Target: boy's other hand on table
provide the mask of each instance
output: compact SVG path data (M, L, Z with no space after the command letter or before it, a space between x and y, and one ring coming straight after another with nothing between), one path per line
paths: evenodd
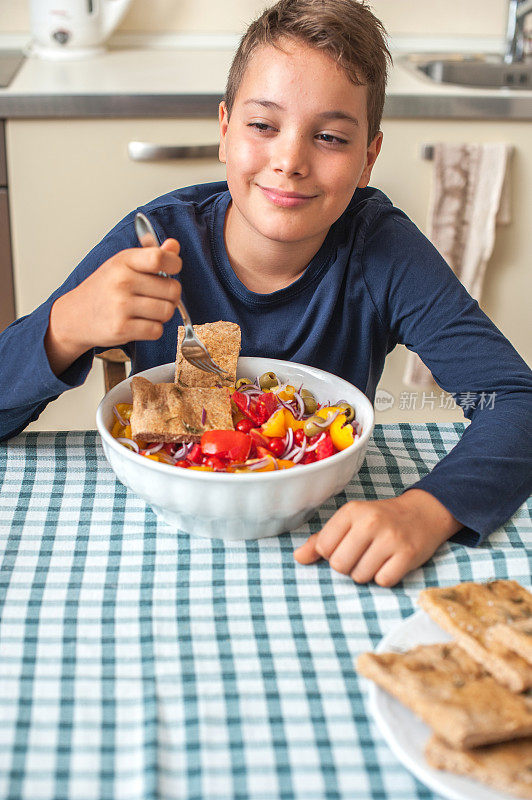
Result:
M167 239L160 247L134 248L121 251L106 261L75 288L57 299L53 304L45 340L45 346L51 368L56 375L60 375L81 355L94 347L112 347L138 340L156 340L162 335L164 323L171 319L181 294L181 284L172 278L158 276L159 271L172 275L181 271L180 244L174 239Z
M294 552L294 557L300 564L311 564L322 558L326 559L334 570L350 576L357 583L366 583L373 580L379 585L387 587L395 585L409 572L426 562L441 544L463 527L438 500L429 493L420 489L412 489L397 497L372 501L351 501L342 506L327 522L321 531L310 536L308 540Z

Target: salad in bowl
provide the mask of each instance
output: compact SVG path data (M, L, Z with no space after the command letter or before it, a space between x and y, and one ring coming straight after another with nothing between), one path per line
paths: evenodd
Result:
M133 437L130 421L134 405L130 403L120 403L113 406L115 420L111 432L118 442L141 456L180 468L215 472L244 473L271 471L310 464L327 458L354 444L362 433L362 424L355 419L355 409L346 400L319 402L312 391L301 384L298 388L288 382L284 382L271 370L253 378L244 377L237 379L235 391L231 395L231 428L205 429L208 415L207 410L203 405L197 429L192 424L187 427L198 432L178 442L148 441Z
M308 520L324 502L343 489L361 467L374 424L373 405L360 390L339 377L310 366L276 359L237 357L236 383L229 387L219 387L217 398L210 389L208 398L197 389L190 403L186 390L181 393L172 388L158 391L159 427L150 425L150 438L142 438L150 405L145 400L158 384L171 387L176 370L173 363L149 369L121 382L107 393L97 410L97 425L106 458L119 480L149 504L156 514L178 532L223 539L254 539L294 530ZM133 411L137 399L137 424Z

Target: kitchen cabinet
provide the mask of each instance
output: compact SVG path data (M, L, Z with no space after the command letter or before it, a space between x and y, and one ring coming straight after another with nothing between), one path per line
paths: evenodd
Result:
M210 145L218 141L218 125L215 118L169 120L165 119L11 120L6 125L16 306L17 316L29 313L57 287L92 246L130 210L176 187L225 178L225 168L216 158L133 162L128 155L128 143L135 140L165 145ZM511 169L512 223L498 229L494 252L487 271L481 305L526 360L532 360L531 342L527 325L530 290L529 248L529 210L532 206L532 148L529 122L511 121L417 120L385 118L383 122L384 144L373 174L372 184L378 186L424 230L431 183L431 162L422 159L421 146L438 141L470 142L507 141L515 145ZM435 400L402 382L406 350L399 346L388 358L379 388L393 397L393 403L375 414L379 422L462 421L464 416L459 408L439 407L449 402L436 386ZM53 403L29 429L78 429L94 427L94 412L103 392L102 364L97 359L85 386L70 391Z
M125 214L154 198L178 187L225 178L225 166L214 157L153 161L132 161L127 152L131 141L146 142L167 146L211 145L218 142L218 124L215 118L180 120L154 119L58 120L9 120L6 125L16 309L17 317L27 314L45 300L63 281L81 259ZM102 362L98 358L84 386L68 391L48 407L29 430L95 428L95 412L104 390Z
M422 158L423 145L438 142L468 143L509 142L514 148L509 170L512 220L509 225L497 226L494 250L487 267L480 306L509 340L528 363L532 363L532 340L529 326L531 283L530 254L530 210L532 206L532 127L529 121L512 121L400 119L385 118L382 123L383 145L372 176L372 184L382 189L398 207L405 211L421 230L425 232L432 177L432 163ZM423 408L423 391L404 384L402 379L407 353L407 349L400 345L388 357L379 386L394 395L394 406L378 415L380 422L435 420L439 421L464 420L461 410L439 409L440 389L433 390L437 398L434 410L428 403ZM402 392L404 404L409 408L400 408ZM409 398L412 391L417 397Z

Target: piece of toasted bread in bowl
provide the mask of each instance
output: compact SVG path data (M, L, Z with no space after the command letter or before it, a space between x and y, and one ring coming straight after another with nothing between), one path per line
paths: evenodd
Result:
M327 499L343 489L362 465L374 424L373 405L362 392L344 380L317 368L292 362L266 358L239 357L236 377L253 378L269 371L275 372L282 380L311 390L320 402L345 400L353 406L357 420L362 428L361 434L354 444L324 460L283 470L250 474L199 471L179 468L139 456L120 444L110 433L114 419L113 406L122 402L131 403L132 396L129 378L117 385L104 397L97 410L96 421L106 458L119 480L148 503L157 515L178 531L206 537L230 540L262 538L295 529L308 520ZM154 383L173 382L175 365L171 363L137 373Z

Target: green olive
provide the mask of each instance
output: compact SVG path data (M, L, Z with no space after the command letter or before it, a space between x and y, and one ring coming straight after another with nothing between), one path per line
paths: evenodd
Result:
M353 421L355 417L355 411L353 407L345 401L336 404L336 407L345 409L344 413L346 418L346 421L349 422Z
M321 417L316 414L305 421L303 428L305 434L309 437L322 433L325 429L323 425L325 420Z
M304 414L314 414L317 409L317 402L314 396L310 390L306 389L301 389L300 395L303 401L304 405Z
M271 372L267 372L260 376L259 381L259 385L262 390L271 389L280 385L280 383L275 373Z
M241 378L236 381L236 390L239 390L242 386L247 385L251 385L252 381L246 378Z

